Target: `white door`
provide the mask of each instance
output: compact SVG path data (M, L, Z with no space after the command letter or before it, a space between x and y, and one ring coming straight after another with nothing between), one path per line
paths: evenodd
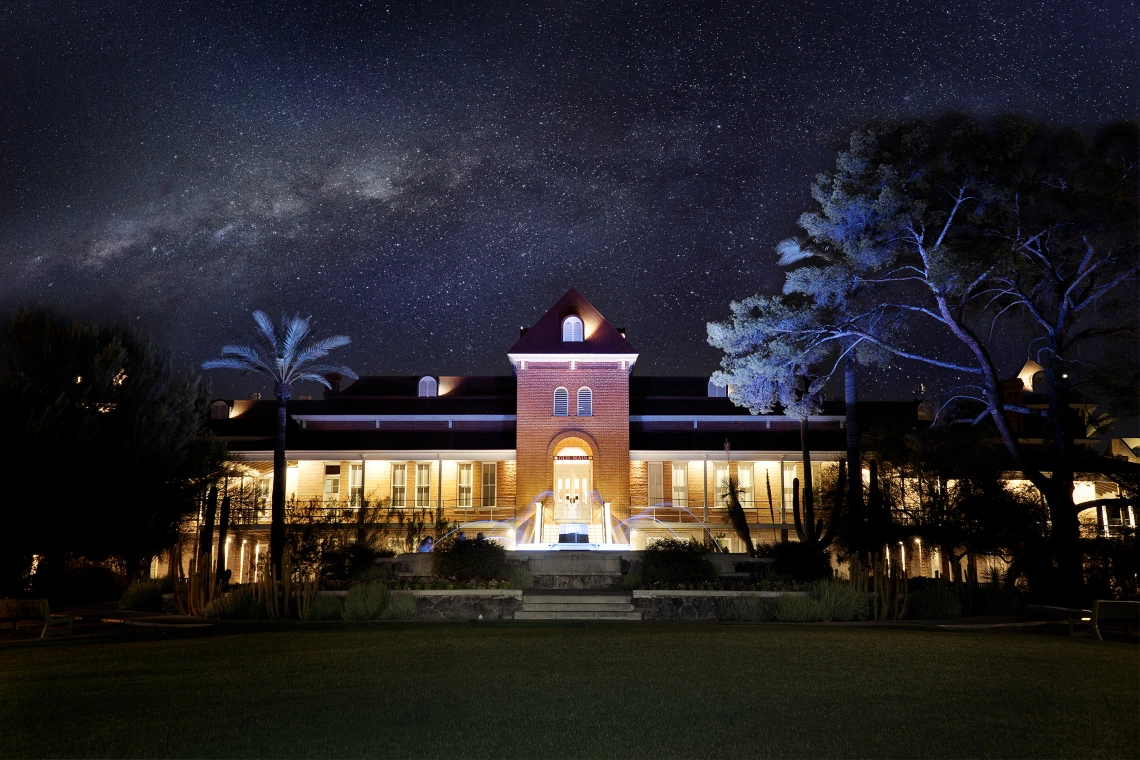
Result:
M590 496L591 464L589 460L556 460L554 466L555 522L588 522L590 517Z

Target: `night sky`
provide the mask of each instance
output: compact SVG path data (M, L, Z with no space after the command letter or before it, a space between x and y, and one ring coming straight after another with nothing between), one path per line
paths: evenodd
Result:
M171 347L186 366L213 357L225 342L252 340L252 309L314 315L317 333L344 332L355 342L336 356L363 374L503 374L519 326L532 324L570 285L582 291L641 351L638 374L708 374L720 358L705 342L705 322L726 317L728 300L781 287L773 249L810 205L809 178L832 165L837 146L862 122L966 110L983 116L1015 111L1040 120L1088 127L1137 115L1137 8L1133 2L919 2L623 3L437 3L325 5L307 10L302 3L8 2L0 6L0 309L41 302L82 318L129 318ZM913 366L880 373L866 397L899 396L928 373ZM218 396L268 389L232 374L212 373Z

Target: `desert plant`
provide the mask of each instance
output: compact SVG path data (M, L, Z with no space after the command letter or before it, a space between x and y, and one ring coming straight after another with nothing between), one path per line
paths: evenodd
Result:
M796 580L811 581L831 577L831 556L829 552L819 548L818 543L806 543L798 542L777 543L772 547L773 569L777 573L788 576Z
M957 618L961 613L961 605L957 594L945 583L936 583L909 595L909 605L911 618L930 620L940 620Z
M363 569L354 579L357 582L384 581L389 581L391 574L391 569L390 565L384 564L371 564Z
M118 603L119 609L150 612L162 612L162 597L164 583L162 579L147 579L128 585Z
M349 590L344 603L343 616L345 620L369 620L378 619L382 614L389 600L390 590L385 583L377 581L355 585Z
M802 596L787 594L782 594L777 599L775 607L775 619L782 622L819 622L827 619L827 611L822 601L808 596Z
M307 608L304 619L311 621L336 620L342 619L345 599L338 595L318 595Z
M382 619L397 620L410 620L415 617L418 606L418 599L412 593L398 592L390 595L381 615Z
M752 596L733 596L718 598L716 602L717 619L724 621L747 622L763 622L772 618L773 612L769 604L763 599Z
M526 590L533 587L533 576L528 564L518 563L512 565L508 568L507 575L511 588Z
M639 561L632 563L630 570L624 576L621 584L623 589L628 590L633 590L642 588L643 580L642 563Z
M231 591L223 595L217 596L204 607L202 613L203 617L240 620L260 619L263 615L262 606L258 603L252 588L242 587Z
M969 611L970 615L1015 615L1024 611L1025 607L1024 597L1016 591L993 583L980 585L973 593L970 600Z
M678 539L668 538L659 540L648 546L642 558L642 582L650 586L655 585L672 586L717 581L718 575L716 568L705 555L714 549L707 544L692 539L685 541Z
M473 539L457 538L448 542L434 551L434 573L441 577L463 580L479 579L483 580L498 579L506 576L506 551L502 546L495 542L480 538Z
M815 583L808 595L823 606L824 620L843 622L866 619L868 615L867 595L848 583L836 580L828 580Z
M319 580L315 577L302 580L295 584L297 609L299 618L303 620L308 619L308 614L311 607L318 597L319 591Z

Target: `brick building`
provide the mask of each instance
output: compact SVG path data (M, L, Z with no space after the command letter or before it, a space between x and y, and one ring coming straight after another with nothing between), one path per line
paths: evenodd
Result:
M569 544L638 549L660 535L716 539L736 552L744 548L728 520L723 485L729 476L737 478L753 541L774 542L795 534L790 510L792 478L803 478L799 422L781 414L754 415L730 402L726 390L703 377L645 377L635 374L638 350L576 290L570 290L506 352L513 374L493 377L463 377L442 375L365 377L318 400L302 397L289 402L287 496L291 510L315 510L351 522L360 504L380 505L389 546L407 550L436 524L496 538L511 548L543 548ZM212 426L242 461L242 475L228 480L225 487L238 495L226 564L243 580L266 551L276 401L218 400L211 407ZM813 481L818 482L843 454L846 434L842 403L830 403L808 422ZM907 428L927 423L928 405L910 401L861 404L860 417L879 420L891 418Z

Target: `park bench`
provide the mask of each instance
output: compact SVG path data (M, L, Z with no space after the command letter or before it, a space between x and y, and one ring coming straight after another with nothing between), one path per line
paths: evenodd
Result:
M74 616L51 616L48 599L0 599L0 622L11 622L13 633L17 632L19 623L23 621L31 621L44 625L40 637L45 638L50 635L52 627L63 624L67 624L69 636L73 631Z
M1103 640L1100 629L1101 625L1105 623L1120 623L1124 625L1126 635L1131 635L1132 626L1136 624L1140 628L1140 601L1095 600L1090 615L1086 616L1087 611L1082 610L1070 615L1069 620L1069 626L1070 636L1074 635L1074 631L1077 626L1088 625L1096 633L1098 640Z

